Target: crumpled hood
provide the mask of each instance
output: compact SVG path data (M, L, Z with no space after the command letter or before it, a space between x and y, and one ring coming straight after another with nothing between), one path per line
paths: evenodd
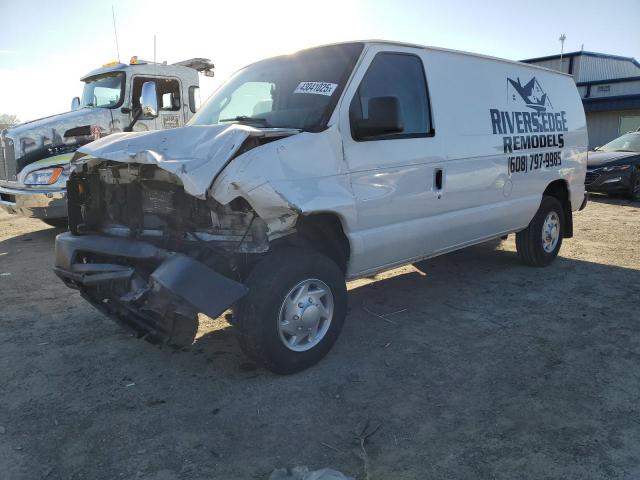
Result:
M588 159L587 164L588 168L596 168L612 164L621 163L619 164L629 163L629 161L634 161L638 159L632 157L640 157L640 154L636 152L607 152L593 151L588 153Z
M152 164L177 176L182 182L186 193L199 198L205 198L207 190L217 175L227 164L248 137L286 137L300 132L296 129L283 129L279 128L261 129L239 124L228 125L202 125L147 132L125 133L117 133L91 143L80 148L71 163L77 166L94 158L126 163Z

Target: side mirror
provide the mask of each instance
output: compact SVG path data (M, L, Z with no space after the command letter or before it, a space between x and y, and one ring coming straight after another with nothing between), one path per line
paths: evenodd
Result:
M403 128L401 117L401 111L398 98L393 96L371 97L368 102L368 118L355 121L354 132L357 139L360 139L402 132Z
M74 97L71 102L71 110L74 111L79 109L80 107L80 98L78 97Z
M156 86L155 82L145 82L142 87L141 98L141 108L143 116L149 118L149 117L154 118L158 116L158 100L157 95Z

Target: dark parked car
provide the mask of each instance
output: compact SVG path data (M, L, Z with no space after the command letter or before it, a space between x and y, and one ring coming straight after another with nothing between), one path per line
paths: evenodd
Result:
M616 194L624 194L635 200L640 200L640 131L625 134L598 148L588 154L587 170L585 184L587 191Z

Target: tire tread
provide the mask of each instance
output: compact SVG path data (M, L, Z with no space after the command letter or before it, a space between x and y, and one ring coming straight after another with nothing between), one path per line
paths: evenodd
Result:
M519 256L524 263L531 266L542 267L549 265L556 257L562 244L565 221L562 205L556 197L544 195L539 208L534 217L525 229L516 233L516 249ZM556 211L560 219L560 237L555 250L552 254L548 254L543 250L540 239L542 223L546 216L552 209Z
M234 325L240 347L251 359L274 373L285 374L294 373L312 365L325 356L332 346L341 330L346 312L346 287L341 270L331 259L315 251L301 248L287 248L272 253L259 263L248 276L246 283L250 290L247 296L238 303L234 316ZM271 334L264 323L274 314L275 304L279 308L280 299L277 293L279 285L284 285L288 289L292 280L308 271L320 271L319 278L327 283L332 289L336 306L332 320L332 326L326 337L317 346L301 355L299 363L285 364L278 360L265 336ZM329 282L321 276L330 277Z

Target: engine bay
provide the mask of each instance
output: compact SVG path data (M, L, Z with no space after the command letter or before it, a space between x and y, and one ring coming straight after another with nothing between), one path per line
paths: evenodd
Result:
M93 233L99 233L119 237L138 238L166 245L169 241L181 251L180 244L209 244L234 253L261 253L268 250L267 226L244 199L238 198L223 206L210 197L205 200L194 197L186 193L179 179L172 174L153 165L147 165L104 161L94 165L84 164L81 171L73 173L68 184L69 222L71 232L78 235Z

